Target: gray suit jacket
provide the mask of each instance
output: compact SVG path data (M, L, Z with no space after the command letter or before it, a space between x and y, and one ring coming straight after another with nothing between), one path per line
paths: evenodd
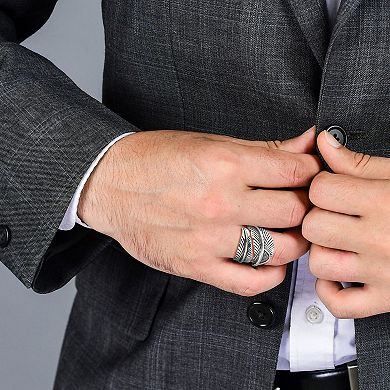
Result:
M240 297L194 281L162 273L147 267L130 256L112 239L77 226L70 232L56 231L83 174L101 149L116 136L128 130L179 129L228 135L253 140L283 139L297 135L315 123L318 132L335 123L347 129L350 149L390 158L390 6L387 0L342 0L336 25L330 35L321 0L106 0L102 4L105 27L106 51L102 104L87 96L50 62L17 44L43 24L51 13L55 0L0 0L0 260L27 286L42 294L59 288L76 274L77 293L64 342L55 385L56 390L107 389L227 389L270 390L272 386L288 299L291 265L284 283L270 291L254 297ZM390 314L385 314L355 321L360 389L378 390L390 389ZM255 301L266 302L275 308L275 325L270 329L256 328L247 319L247 306Z

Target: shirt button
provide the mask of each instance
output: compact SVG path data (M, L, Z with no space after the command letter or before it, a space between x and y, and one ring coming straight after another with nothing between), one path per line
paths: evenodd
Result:
M274 322L275 316L274 310L270 305L263 302L254 302L248 306L247 315L251 323L256 326L262 328L268 328L272 326Z
M8 226L2 225L0 225L0 246L1 248L5 248L9 243L11 239L11 232Z
M305 313L306 319L309 322L313 324L317 324L322 322L324 318L323 312L322 311L319 307L315 305L312 305L307 308Z
M345 146L347 143L347 134L345 130L341 127L337 125L332 125L326 129L341 145Z

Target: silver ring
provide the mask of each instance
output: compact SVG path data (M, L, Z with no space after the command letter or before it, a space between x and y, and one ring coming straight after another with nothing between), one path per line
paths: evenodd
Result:
M255 267L268 263L272 258L274 254L275 248L273 239L270 233L265 229L260 227L246 225L242 226L241 235L237 249L233 260L234 260L240 263L248 263Z

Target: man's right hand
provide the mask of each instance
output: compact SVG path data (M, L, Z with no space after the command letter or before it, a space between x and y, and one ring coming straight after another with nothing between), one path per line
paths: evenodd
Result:
M307 188L313 178L321 169L319 159L310 153L314 151L315 136L314 127L301 136L282 142L249 141L226 136L185 131L163 130L139 132L125 137L112 146L99 163L86 183L79 202L78 214L82 220L94 229L116 239L130 255L151 267L172 274L200 281L230 292L245 296L251 296L270 289L282 282L285 276L287 263L301 257L309 248L309 244L302 236L300 226L310 207ZM275 242L275 254L271 262L258 268L232 261L240 238L242 225L253 225L269 229Z

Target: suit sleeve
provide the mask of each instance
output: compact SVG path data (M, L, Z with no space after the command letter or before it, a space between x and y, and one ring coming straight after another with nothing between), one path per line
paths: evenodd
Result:
M139 130L82 91L61 71L45 58L18 44L36 31L47 21L57 0L0 0L0 227L0 259L26 287L40 293L45 293L58 289L66 283L108 245L111 239L92 230L77 226L69 232L58 231L60 224L74 193L84 174L103 148L119 135Z

